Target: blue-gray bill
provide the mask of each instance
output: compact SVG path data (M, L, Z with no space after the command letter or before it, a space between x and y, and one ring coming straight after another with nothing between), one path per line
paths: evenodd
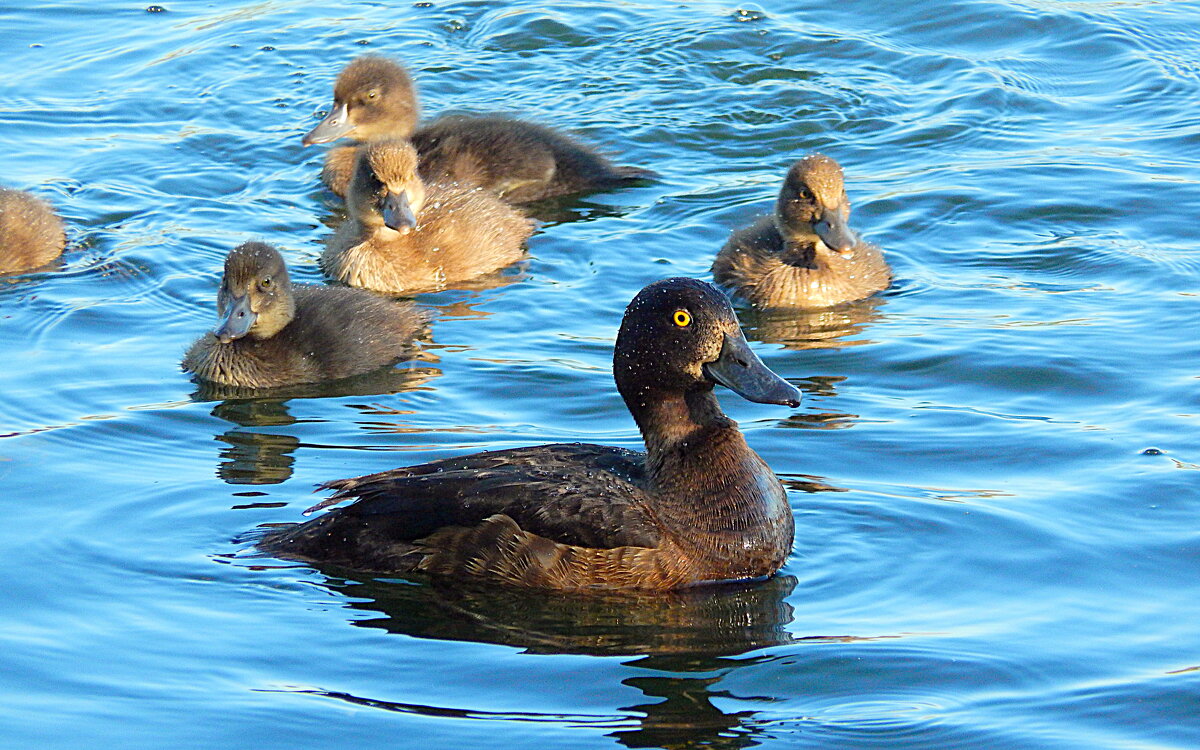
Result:
M215 335L221 343L226 344L234 340L244 337L255 323L257 317L251 308L249 294L233 299L225 317L214 331Z
M739 333L735 335L725 334L721 352L716 360L702 365L706 376L718 383L725 386L746 399L754 402L786 405L798 408L801 402L801 394L796 388L766 367L749 346L744 336Z
M838 253L848 253L856 246L858 239L854 232L850 228L843 212L839 207L824 209L819 221L814 224L814 229L821 240L826 246Z
M401 191L397 193L388 192L382 202L381 211L384 222L389 228L402 232L406 232L416 227L417 223L416 217L409 201L407 191Z
M326 143L336 140L350 133L354 126L350 123L347 105L343 104L334 107L326 117L303 137L302 144L306 146L315 144Z

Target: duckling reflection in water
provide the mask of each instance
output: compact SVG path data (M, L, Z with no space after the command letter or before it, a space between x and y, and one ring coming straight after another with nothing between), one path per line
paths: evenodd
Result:
M421 173L428 179L477 185L496 193L511 203L524 203L561 195L609 189L659 176L651 170L613 165L608 159L568 135L534 123L502 117L444 117L418 130L419 105L411 78L402 66L382 56L369 55L356 58L340 73L335 84L333 105L327 117L302 138L305 145L329 142L347 136L364 144L387 138L411 138L421 158ZM327 156L321 180L336 194L345 196L352 177L356 146L335 147Z
M524 243L533 231L534 223L487 191L451 183L424 182L418 174L416 152L409 142L395 139L371 143L361 149L347 199L349 218L328 241L320 263L327 276L351 285L393 294L410 294L445 289L512 264L524 256Z
M715 281L759 308L821 308L861 299L888 287L892 274L878 247L861 240L848 224L850 210L841 167L832 158L814 153L797 161L789 170L771 216L761 218L752 226L735 231L718 255L711 269Z
M750 308L739 312L744 330L749 340L782 345L791 350L822 349L833 349L866 345L874 342L865 335L872 325L884 317L881 308L887 301L880 297L871 297L827 308Z
M24 191L0 188L0 274L14 273L39 268L48 264L61 255L65 247L65 233L63 223L46 201Z
M672 589L710 581L749 579L773 575L785 561L793 544L793 516L782 484L721 409L712 390L718 382L754 402L799 406L800 392L766 368L749 347L727 298L711 284L679 277L649 285L627 307L616 342L613 368L617 387L645 439L647 453L590 444L560 444L480 453L328 483L337 492L318 508L353 497L357 502L309 521L268 532L258 546L280 557L388 573L425 573L443 577L480 576L519 586L566 589L609 588Z
M410 357L414 351L413 341L428 325L428 315L410 304L384 299L360 290L291 283L283 259L275 248L260 242L246 242L229 253L218 297L218 313L222 320L216 330L199 338L186 354L181 367L203 381L254 388L276 387L342 378L368 372Z

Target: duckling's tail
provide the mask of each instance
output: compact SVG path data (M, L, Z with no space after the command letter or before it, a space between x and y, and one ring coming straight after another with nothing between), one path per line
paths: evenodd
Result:
M612 181L616 184L626 184L628 183L661 179L661 175L653 170L638 167L626 166L613 166L611 175Z

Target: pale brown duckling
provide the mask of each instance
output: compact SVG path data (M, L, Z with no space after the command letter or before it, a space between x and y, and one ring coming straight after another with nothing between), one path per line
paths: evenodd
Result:
M30 193L18 190L0 188L0 274L14 273L39 268L46 265L62 254L66 244L64 224L48 203Z
M232 250L227 257L217 305L221 321L216 329L196 340L185 356L181 367L203 381L259 389L338 379L369 372L410 357L415 351L413 340L425 330L430 317L411 304L385 299L361 290L291 283L284 260L276 249L262 242L247 242Z
M793 516L783 485L721 409L713 390L718 383L754 402L799 406L801 394L762 363L746 342L727 297L709 283L677 277L646 286L627 307L616 340L612 367L616 384L646 443L646 453L595 444L555 444L478 453L327 483L336 493L313 510L354 498L353 503L306 522L267 532L258 547L281 557L386 573L435 575L444 579L488 579L518 586L582 590L621 588L668 590L706 582L757 578L775 574L790 553L794 534Z
M410 143L403 140L383 140L362 146L347 197L348 219L328 241L320 262L325 274L346 284L391 294L412 294L449 288L507 266L524 256L524 244L534 229L534 223L486 190L452 183L424 182L418 174L417 153Z
M503 117L445 117L418 129L419 103L410 77L402 66L384 57L366 54L350 62L335 82L333 105L327 117L302 138L305 145L329 142L345 136L365 144L384 138L410 138L421 157L421 174L429 180L462 182L482 186L512 203L524 203L560 195L603 190L658 176L652 170L614 165L592 148L567 135L537 124ZM334 148L327 156L321 178L334 193L345 196L352 175L356 145Z
M892 274L878 247L861 240L848 224L850 205L844 189L843 170L833 158L813 153L797 161L789 170L772 215L762 218L749 227L735 231L715 259L711 269L715 281L759 308L823 308L867 297L888 287Z

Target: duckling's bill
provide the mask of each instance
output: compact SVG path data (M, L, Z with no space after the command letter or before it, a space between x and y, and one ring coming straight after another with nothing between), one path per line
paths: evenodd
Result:
M234 297L225 316L213 333L223 345L246 336L257 320L257 315L251 307L250 294L239 297Z
M386 226L401 233L406 233L417 226L417 221L415 213L411 205L407 191L402 190L397 193L389 191L381 201L380 211L384 222Z
M350 122L347 102L335 106L323 120L303 137L302 144L306 146L331 142L347 135L355 128L354 124Z
M822 210L819 220L812 227L820 239L828 248L842 255L850 254L858 242L858 238L848 224L845 212L840 205Z

